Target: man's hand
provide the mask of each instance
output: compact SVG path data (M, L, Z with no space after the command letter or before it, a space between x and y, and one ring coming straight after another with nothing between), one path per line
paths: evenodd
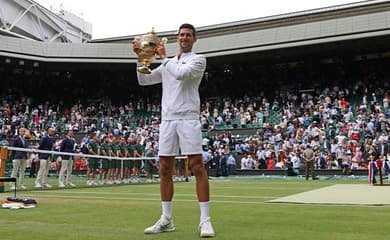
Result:
M157 45L156 50L156 55L158 55L161 59L165 59L166 57L166 53L165 44L163 43L159 43L161 44Z

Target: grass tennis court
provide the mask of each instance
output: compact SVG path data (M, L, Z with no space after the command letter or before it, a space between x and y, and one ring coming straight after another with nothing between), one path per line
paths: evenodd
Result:
M194 192L194 181L175 183L175 196L173 210L176 232L156 235L143 235L143 229L156 221L160 215L159 184L126 185L106 187L84 187L69 189L59 189L20 191L17 195L35 198L38 202L38 207L34 209L22 209L18 210L0 209L0 240L36 239L43 240L81 239L85 240L134 239L199 239L197 228L199 221L199 210ZM213 224L217 235L214 239L298 239L303 240L308 239L360 240L387 239L390 235L387 227L390 211L390 205L379 206L296 204L267 203L267 201L336 184L361 184L367 182L362 180L330 180L308 181L300 179L214 179L210 181L211 191L211 212ZM4 200L7 196L12 196L12 192L0 193L0 199ZM78 179L74 182L84 186L85 180ZM383 187L389 191L390 187Z

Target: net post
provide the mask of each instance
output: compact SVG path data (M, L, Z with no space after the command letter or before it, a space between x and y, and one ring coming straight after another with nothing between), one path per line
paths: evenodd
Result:
M6 146L2 146L1 148L0 165L0 178L5 177L6 163L8 156L8 147ZM2 181L0 181L0 192L4 192L4 182Z

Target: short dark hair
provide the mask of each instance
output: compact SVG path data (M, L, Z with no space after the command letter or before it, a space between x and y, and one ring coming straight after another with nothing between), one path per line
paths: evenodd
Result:
M193 36L196 37L196 31L195 27L191 24L187 23L182 24L179 28L178 32L179 34L180 30L184 28L191 29L193 33Z

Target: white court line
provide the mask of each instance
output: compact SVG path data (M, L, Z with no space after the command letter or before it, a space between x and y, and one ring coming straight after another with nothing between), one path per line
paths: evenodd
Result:
M51 192L45 191L34 191L34 193L45 193L48 197L47 193L52 193L57 194L54 192L60 192L63 194L73 194L71 195L80 194L85 194L106 195L141 195L146 196L144 195L151 196L160 196L160 193L152 194L154 193L131 193L127 192L123 193L113 192L75 192L49 191ZM260 196L262 195L254 196L244 196L224 195L218 195L212 194L211 197L232 198L238 198L247 199L245 198L252 199L273 199L282 197L284 196ZM185 197L189 196L190 197L196 197L196 195L194 194L181 194L175 193L175 196L180 196ZM56 196L58 195L54 195L52 196Z
M87 199L106 200L127 200L148 201L159 201L160 203L161 199L159 198L135 198L131 197L121 198L116 197L114 198L101 197L93 196L76 196L56 195L33 195L29 197L31 197L40 198L38 197L45 198L56 198L77 199L82 199L89 200ZM214 200L209 201L212 203L223 203L244 204L268 204L265 202L258 202L238 201L228 201ZM180 199L176 199L173 201L178 202L198 202L198 200L196 199L190 200Z
M261 186L257 186L255 187L239 187L240 189L251 190L284 190L291 190L291 187L283 187L265 186L267 187ZM311 187L294 187L294 190L309 190L314 189ZM223 189L233 189L237 188L237 186L227 187L229 186L224 187L218 186L218 189L222 188Z
M133 198L129 197L123 198L112 198L92 196L91 197L87 196L80 196L74 197L76 196L56 195L35 195L37 196L32 195L28 197L47 198L55 198L78 199L82 199L89 200L87 199L106 200L123 200L146 201L154 201L161 202L160 198ZM345 205L330 204L332 205L324 204L306 204L284 203L273 203L267 202L239 201L231 201L213 200L209 201L213 204L227 204L225 203L234 204L241 204L264 205L289 205L302 206L307 205L323 207L336 207L343 206ZM199 202L195 199L193 200L175 199L174 199L174 202ZM359 205L358 207L377 207L375 206L363 205ZM358 206L352 205L346 205L346 207L356 207ZM381 206L381 207L390 208L390 205L383 205L385 206Z

